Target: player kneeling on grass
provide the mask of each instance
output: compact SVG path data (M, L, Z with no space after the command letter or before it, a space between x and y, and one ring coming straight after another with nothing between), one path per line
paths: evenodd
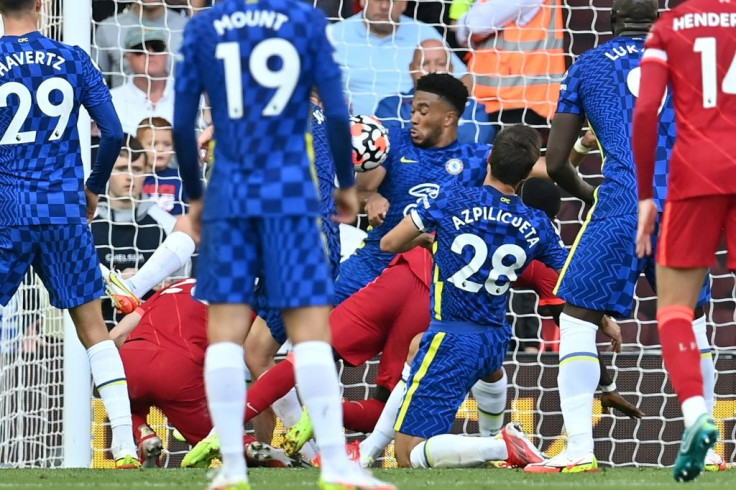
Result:
M413 360L405 397L396 422L396 457L400 467L455 467L474 466L487 461L506 460L514 467L542 461L544 457L514 424L509 424L502 429L503 439L449 434L457 410L474 384L480 379L492 382L491 376L501 368L513 332L505 317L509 286L532 260L537 259L554 269L560 269L565 263L567 253L550 221L542 211L528 208L515 193L516 187L529 174L540 153L540 137L532 128L516 125L505 129L499 133L494 143L486 185L480 188L448 186L423 206L418 206L381 240L381 250L397 253L411 247L425 232L436 231L434 254L436 270L431 302L432 321Z

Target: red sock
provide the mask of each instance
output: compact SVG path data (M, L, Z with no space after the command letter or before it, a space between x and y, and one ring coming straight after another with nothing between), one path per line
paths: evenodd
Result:
M342 403L344 422L344 428L357 432L369 433L373 431L385 405L385 403L375 399L369 399L360 401L346 401Z
M681 403L692 397L698 396L703 397L703 379L700 364L700 354L692 327L692 321L694 316L693 309L682 305L671 305L659 309L657 314L663 358L673 387Z
M248 389L245 421L248 421L269 407L275 402L287 394L291 388L295 387L295 381L294 366L288 357L286 359L267 371Z

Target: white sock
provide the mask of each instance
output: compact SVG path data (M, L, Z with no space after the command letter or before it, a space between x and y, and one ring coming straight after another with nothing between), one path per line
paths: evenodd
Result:
M594 452L594 445L592 431L592 415L594 394L598 385L600 374L597 355L596 336L597 326L562 313L560 317L560 342L558 383L564 422L568 436L567 453L573 460Z
M138 271L126 281L134 294L138 297L145 295L148 291L185 265L195 251L196 246L192 238L187 234L181 231L175 231L170 234Z
M105 340L94 345L87 350L94 383L102 399L109 418L112 430L112 451L114 459L119 459L127 455L136 455L137 448L133 438L131 411L127 388L127 382L122 361L119 354L118 350L112 340Z
M285 428L289 429L299 421L303 412L302 407L297 395L296 388L292 388L286 395L272 404L272 408L277 417L281 420ZM308 443L301 450L302 457L308 461L312 461L316 457L317 453L313 444Z
M685 427L688 428L694 424L701 415L708 413L704 397L694 396L684 401L681 406L683 414Z
M375 458L381 455L390 442L394 439L395 435L394 427L398 413L401 407L406 390L406 382L402 379L397 384L392 391L378 420L372 433L364 440L360 444L360 451L361 457Z
M707 337L707 328L705 314L693 320L693 328L695 335L697 344L701 354L701 368L704 384L703 383L705 401L708 412L712 415L714 410L715 370L711 352L711 347Z
M503 440L487 437L471 437L453 434L444 434L442 435L434 436L414 447L410 454L410 460L413 468L460 468L477 466L488 461L505 460L509 457L506 444Z
M472 387L471 392L477 403L478 418L480 434L482 436L494 436L500 432L503 426L504 418L504 412L506 408L507 398L507 377L505 371L502 378L494 383L490 383L480 380Z
M242 346L231 342L221 342L210 345L207 349L205 359L204 374L208 405L214 428L220 440L222 459L222 472L229 478L246 478L246 464L244 456L243 435L243 425L246 400L246 387L244 354Z
M315 437L321 453L322 474L327 479L339 477L351 464L347 456L342 425L343 417L338 377L330 344L322 341L307 341L295 345L293 349L295 373L299 395L309 413L313 425Z

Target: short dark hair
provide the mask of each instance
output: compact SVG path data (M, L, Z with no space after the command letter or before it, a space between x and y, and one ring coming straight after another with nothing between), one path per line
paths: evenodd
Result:
M0 13L5 15L9 14L13 14L34 9L35 5L35 0L0 0Z
M123 142L120 152L120 156L129 156L132 161L137 161L142 155L144 159L144 164L147 164L147 153L138 139L130 134L124 133Z
M546 179L536 177L524 180L517 192L527 206L543 211L551 220L555 218L561 207L561 196L557 185Z
M502 183L516 187L521 181L527 177L535 163L540 158L541 137L537 131L528 126L519 124L505 128L498 133L494 141L490 159L491 175Z
M459 116L463 114L469 95L467 88L463 83L452 75L447 73L432 73L423 76L417 81L416 90L435 94L450 103L457 112Z

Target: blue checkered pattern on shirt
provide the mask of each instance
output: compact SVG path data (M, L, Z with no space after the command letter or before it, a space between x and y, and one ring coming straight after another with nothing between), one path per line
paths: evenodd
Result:
M204 90L208 94L216 130L215 165L207 192L204 220L249 216L301 215L318 216L319 210L316 189L310 175L305 136L310 112L309 95L311 88L342 75L332 55L334 50L326 36L327 21L324 14L307 3L295 0L227 0L192 18L186 27L181 52L183 58L178 65L176 87L177 93L189 93L196 98ZM236 104L241 115L230 116L229 97L242 96L242 104ZM239 61L240 72L226 77L226 66L235 67Z
M506 195L489 186L474 188L452 185L442 189L437 197L416 208L411 214L415 224L426 231L436 231L434 256L435 268L432 292L432 311L434 319L446 322L462 322L499 327L506 326L506 309L509 286L533 260L537 259L555 269L561 269L568 255L551 222L543 212L525 206L519 197Z
M5 36L0 39L0 88L3 104L0 108L0 225L9 226L22 225L86 223L86 201L83 189L83 171L77 125L80 104L92 107L110 100L110 95L100 73L83 50L47 38L37 31L23 36ZM57 124L67 115L67 123L57 129ZM62 113L61 117L47 114L57 110Z
M601 218L638 213L637 183L631 147L633 113L639 87L640 61L644 46L644 37L621 36L613 39L583 54L570 68L561 86L557 112L578 114L586 117L595 133L602 148L604 180L597 192L597 201L592 218ZM655 196L661 201L666 194L667 165L674 140L674 111L670 95L668 96L662 111L659 133L659 145Z

